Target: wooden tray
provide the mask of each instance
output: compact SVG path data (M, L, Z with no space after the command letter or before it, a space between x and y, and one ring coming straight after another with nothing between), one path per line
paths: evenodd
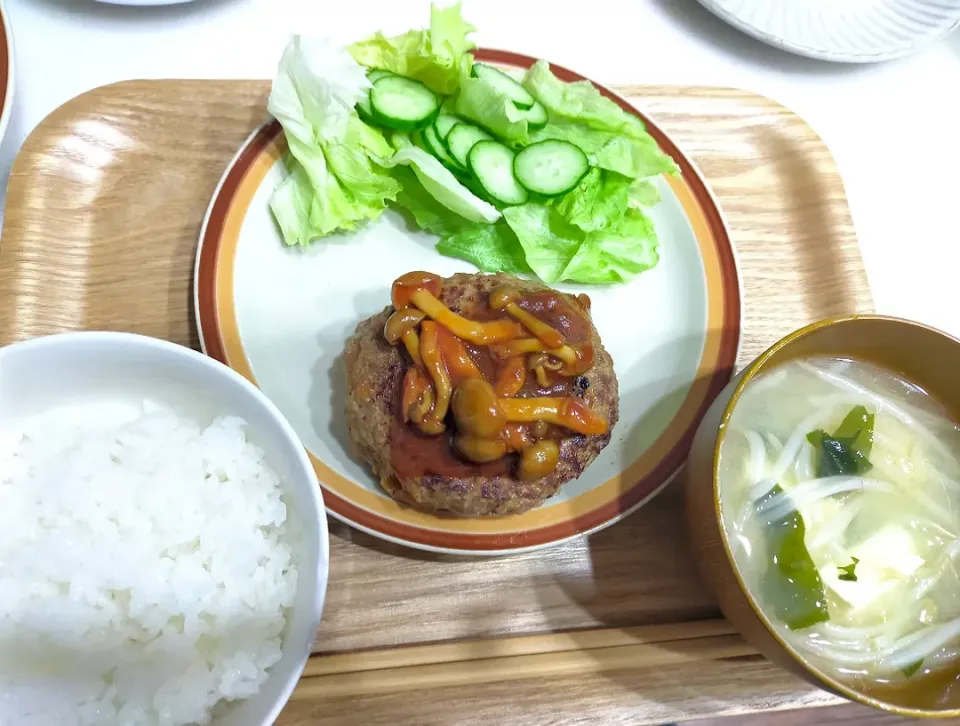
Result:
M454 559L391 546L332 521L331 585L313 659L280 724L462 724L659 723L687 718L836 702L759 658L725 623L697 580L685 547L679 482L639 512L606 531L552 550L491 560ZM0 252L0 344L64 330L101 329L134 331L198 347L190 288L200 220L223 170L249 132L265 119L266 82L137 81L96 89L55 110L27 139L13 167ZM725 213L742 267L745 314L743 363L792 328L829 315L871 311L871 299L837 168L822 141L800 118L768 99L730 89L631 87L616 89L650 114L701 167Z

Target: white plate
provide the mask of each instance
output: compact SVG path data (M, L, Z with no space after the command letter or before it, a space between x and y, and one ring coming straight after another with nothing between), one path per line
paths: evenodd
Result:
M860 63L884 61L907 55L925 44L944 36L960 24L960 0L699 0L701 4L732 25L769 44L797 54L830 61Z
M477 272L467 263L438 255L431 235L409 230L400 217L389 211L377 223L355 233L317 243L306 249L285 249L266 203L281 177L285 140L275 121L256 132L233 161L214 196L201 235L195 280L198 322L203 349L257 383L286 415L312 456L331 513L361 529L396 542L431 550L493 554L545 547L613 523L649 500L683 464L697 423L711 400L731 376L740 338L740 293L734 252L714 201L693 166L658 128L649 124L651 134L682 168L682 179L660 180L662 200L652 213L661 242L659 265L626 285L588 288L562 286L563 291L588 292L593 301L592 317L613 360L620 385L620 419L605 450L580 478L564 485L559 493L537 509L517 516L476 519L436 516L398 503L387 495L367 467L352 456L343 416L346 394L342 352L358 322L388 306L391 282L405 271L426 270L445 276L458 272ZM507 65L528 66L533 59L495 51L477 51L478 58ZM553 68L563 80L579 79L574 73Z

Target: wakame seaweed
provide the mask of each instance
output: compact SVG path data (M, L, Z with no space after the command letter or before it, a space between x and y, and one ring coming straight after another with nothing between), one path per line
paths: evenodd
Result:
M833 476L852 476L865 474L873 467L869 459L872 448L874 433L874 414L869 413L864 406L856 406L849 412L835 432L831 435L821 430L812 431L807 436L807 440L814 446L818 453L817 476L821 478Z
M842 581L857 582L858 580L855 571L856 566L859 562L858 558L852 557L852 563L846 566L838 567L839 572L838 579Z
M792 630L800 630L825 621L829 619L823 582L804 542L805 526L801 514L795 509L781 517L767 520L765 530L767 549L773 556L763 576L762 585L766 601L771 604L777 617ZM755 504L760 510L770 498L784 496L783 488L777 485Z
M923 657L902 669L903 675L908 678L912 676L920 670L924 661Z

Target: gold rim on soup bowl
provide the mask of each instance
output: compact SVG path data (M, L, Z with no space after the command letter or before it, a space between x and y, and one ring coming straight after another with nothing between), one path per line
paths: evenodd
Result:
M791 360L816 356L848 358L882 366L916 384L945 406L955 420L960 420L960 341L937 329L905 319L875 315L862 315L822 320L789 334L761 354L731 381L712 404L699 427L692 446L686 473L686 516L690 546L703 581L710 587L726 619L766 658L822 688L856 702L911 718L960 718L960 664L887 688L875 685L862 689L841 681L822 671L778 633L749 589L736 563L724 525L719 488L720 453L734 409L755 377Z

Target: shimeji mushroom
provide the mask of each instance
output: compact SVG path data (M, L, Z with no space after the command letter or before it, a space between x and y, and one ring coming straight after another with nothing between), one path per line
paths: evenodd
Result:
M565 345L566 341L562 334L520 307L517 302L521 297L519 291L511 287L504 286L494 289L489 295L489 304L490 308L497 311L504 310L524 326L548 349L556 349Z
M411 421L418 425L422 424L434 406L434 393L432 385L418 367L411 367L406 372L402 385L402 395L401 404L404 421Z
M474 445L476 440L498 438L508 423L531 423L542 422L563 427L585 435L604 434L609 428L606 420L594 412L580 400L572 398L538 397L522 399L498 397L493 387L480 377L463 381L453 394L452 409L458 430L467 438L470 445ZM460 449L463 454L469 458L472 451Z
M396 310L403 310L413 305L433 320L450 330L456 337L478 345L488 345L515 339L524 336L523 326L512 320L499 320L484 322L472 321L455 313L439 300L443 282L438 276L423 272L412 272L402 276L394 282L391 294L391 300Z
M526 382L527 371L523 357L515 357L507 360L501 368L494 386L496 393L498 397L512 397L517 395L522 389Z
M450 377L442 356L438 343L439 327L434 321L423 321L421 328L421 340L420 353L424 367L432 380L435 398L433 407L429 415L418 425L424 433L436 435L442 433L446 428L444 422L449 406L452 390Z
M422 366L422 361L419 349L419 337L416 329L426 316L422 311L408 308L407 309L397 310L388 318L384 328L384 336L388 343L395 345L402 340L407 351L416 366Z

